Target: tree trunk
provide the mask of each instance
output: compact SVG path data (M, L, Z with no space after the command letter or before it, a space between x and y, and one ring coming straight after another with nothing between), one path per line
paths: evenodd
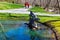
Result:
M60 15L60 11L59 0L57 0L58 12Z
M36 2L35 1L37 0L35 0L32 2L32 6L35 6Z
M56 39L57 40L58 40L57 34L56 33L54 29L52 28L50 28L54 34L54 35Z
M41 0L40 1L40 8L41 6Z
M46 7L47 9L49 5L51 1L52 0L48 0L50 1L47 1L47 3L45 7L44 6L44 10Z

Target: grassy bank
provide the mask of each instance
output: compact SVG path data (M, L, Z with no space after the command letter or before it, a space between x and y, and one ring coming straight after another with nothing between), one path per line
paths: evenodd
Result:
M15 4L4 2L0 2L0 10L11 9L16 8L20 8L25 7L21 4Z
M57 21L53 22L53 21L49 23L53 26L54 26L55 29L57 33L59 33L58 35L60 36L59 34L60 34L60 21Z
M28 21L29 19L29 15L27 14L14 14L4 13L0 13L0 19L3 20L9 20L7 19L12 20L23 20ZM56 16L51 17L53 16L39 16L37 17L41 20L38 21L44 22L43 23L47 21L54 20L60 20L60 17Z
M30 11L42 13L51 13L53 12L49 12L45 11L46 10L41 7L34 7L28 10Z

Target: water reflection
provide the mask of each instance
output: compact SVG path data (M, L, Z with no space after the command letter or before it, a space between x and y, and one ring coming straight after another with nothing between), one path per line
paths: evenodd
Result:
M28 31L29 29L25 26L27 25L23 25L21 26L14 30L14 29L7 32L6 31L7 36L9 39L7 40L28 40L29 39L30 40L30 34L29 36Z
M1 22L3 25L5 29L4 30L6 30L7 29L8 31L6 31L4 32L4 35L2 33L0 37L0 40L53 40L51 37L52 37L52 33L50 29L46 29L45 27L43 27L43 25L38 25L41 26L42 29L39 29L39 30L33 30L32 31L27 27L27 25L24 24L25 22L22 22L22 21L20 22L20 21L4 21L4 22ZM15 26L12 26L11 24L14 24ZM18 26L16 26L17 24ZM16 26L16 28L14 28ZM8 25L8 24L10 24ZM19 25L18 24L19 24ZM10 26L9 26L10 25ZM6 38L6 39L5 39Z

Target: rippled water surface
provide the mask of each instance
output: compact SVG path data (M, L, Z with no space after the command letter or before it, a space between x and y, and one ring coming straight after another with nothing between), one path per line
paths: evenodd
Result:
M13 21L9 20L11 21L0 21L1 25L2 23L2 29L0 26L0 33L1 37L0 35L0 40L52 40L54 39L50 37L52 37L52 31L49 29L43 29L46 28L42 26L44 25L41 25L41 28L44 28L40 30L33 30L31 31L26 24L23 24L27 22L25 21Z

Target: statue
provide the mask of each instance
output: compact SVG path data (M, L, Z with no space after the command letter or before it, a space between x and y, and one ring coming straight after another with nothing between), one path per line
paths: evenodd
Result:
M37 22L39 20L36 15L35 16L31 10L30 13L29 18L30 16L28 25L29 29L37 28L37 24L34 22Z

